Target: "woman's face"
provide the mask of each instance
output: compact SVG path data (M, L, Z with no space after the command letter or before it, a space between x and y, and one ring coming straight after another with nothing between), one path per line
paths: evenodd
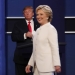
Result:
M41 9L37 11L36 14L36 18L38 22L42 25L47 23L48 21L48 17L46 13Z

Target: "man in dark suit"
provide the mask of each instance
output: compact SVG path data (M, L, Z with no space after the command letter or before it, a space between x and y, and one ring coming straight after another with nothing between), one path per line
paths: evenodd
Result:
M35 31L39 26L39 24L32 19L34 18L32 18L34 14L33 12L33 8L30 6L28 6L24 8L23 11L23 12L25 19L20 21L15 24L13 29L12 32L11 36L12 40L12 41L16 42L16 48L14 54L14 59L15 65L16 75L26 75L25 70L25 68L31 55L32 51L32 38L35 33Z

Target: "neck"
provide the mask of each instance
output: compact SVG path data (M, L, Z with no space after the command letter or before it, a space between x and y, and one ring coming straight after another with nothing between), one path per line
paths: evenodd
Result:
M46 23L42 23L41 26L45 25L45 24L49 22L44 22Z
M29 19L26 19L27 21L31 21L32 19L33 18Z

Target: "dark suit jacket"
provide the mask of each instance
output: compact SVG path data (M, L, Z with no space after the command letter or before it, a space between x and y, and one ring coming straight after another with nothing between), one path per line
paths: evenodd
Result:
M27 24L25 20L24 20L17 22L14 26L13 31L12 29L12 34L11 35L12 41L16 42L16 49L14 53L14 62L17 63L23 64L27 64L28 60L27 55L30 59L30 56L32 52L32 38L30 38L24 39L24 33L28 32L28 29ZM34 22L34 30L36 30L39 26L40 25L36 22ZM29 55L28 56L28 54L29 54Z

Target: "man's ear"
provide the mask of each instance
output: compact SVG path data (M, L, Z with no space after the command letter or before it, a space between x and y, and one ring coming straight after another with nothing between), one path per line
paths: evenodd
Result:
M33 15L34 17L34 12Z

